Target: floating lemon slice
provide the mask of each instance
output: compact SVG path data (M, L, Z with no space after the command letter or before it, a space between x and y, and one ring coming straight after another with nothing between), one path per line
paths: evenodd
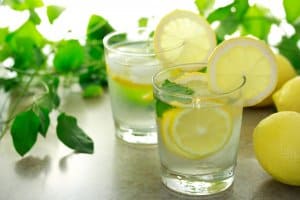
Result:
M244 106L251 106L257 104L271 94L275 88L277 83L277 66L275 56L269 47L263 41L245 37L237 38L226 40L217 47L209 58L207 71L209 78L209 84L211 88L220 92L225 92L230 91L238 86L241 82L242 77L246 77L246 82L242 89L243 93Z
M133 103L140 105L147 105L152 103L153 99L153 94L152 85L150 84L136 83L121 77L117 76L113 76L111 81L112 87L113 87L117 90L119 95L127 99Z
M182 10L176 10L163 17L157 26L154 35L154 49L159 59L167 63L177 64L181 63L202 62L206 62L210 54L216 46L216 37L214 32L207 21L202 17L190 11Z
M163 115L161 129L162 136L164 143L169 150L177 155L183 156L188 159L199 159L212 154L221 150L230 138L232 131L232 119L230 113L221 107L215 106L197 109L188 109L177 108L169 110ZM212 123L212 119L214 119Z

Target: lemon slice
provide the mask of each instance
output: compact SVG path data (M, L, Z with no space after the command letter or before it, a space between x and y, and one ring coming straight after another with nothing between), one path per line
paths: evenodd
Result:
M218 151L226 144L229 139L231 135L231 126L232 122L230 114L224 110L219 107L206 107L208 108L192 109L186 109L179 113L173 123L172 128L173 136L176 143L180 149L189 154L201 158L205 156L209 155Z
M207 21L202 17L190 11L182 10L175 10L162 18L156 28L154 34L154 49L159 59L167 63L174 63L178 64L181 63L202 62L206 62L210 54L216 46L216 37L214 32Z
M173 124L174 119L177 115L177 114L181 112L181 109L173 109L166 111L163 115L163 116L161 120L160 132L161 134L162 140L167 149L176 155L186 158L192 159L196 159L196 157L192 155L185 152L178 147L174 140L170 127L172 127L171 124Z
M173 81L176 83L182 85L189 88L193 90L195 95L202 95L209 94L208 88L207 85L207 77L205 73L199 72L186 72Z
M277 66L275 56L269 47L263 41L245 37L237 38L226 40L217 47L209 58L207 71L209 78L209 84L211 88L220 92L225 92L230 91L239 85L243 76L246 78L246 82L242 89L243 93L244 106L251 106L257 104L271 94L275 88L277 83Z
M230 113L221 107L216 106L206 107L208 108L192 109L174 108L164 113L161 123L161 134L165 145L169 150L177 155L182 156L188 159L199 159L212 154L221 150L230 138L232 131L232 119Z
M131 102L140 105L147 105L152 103L153 101L153 94L152 85L150 84L140 83L136 83L126 79L119 76L113 76L112 79L111 83L111 87L115 88L120 96L127 99Z

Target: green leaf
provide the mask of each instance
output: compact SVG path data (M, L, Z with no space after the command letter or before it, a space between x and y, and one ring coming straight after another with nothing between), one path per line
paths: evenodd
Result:
M35 143L37 139L37 135L39 130L40 125L40 121L38 117L33 111L34 110L27 110L29 111L22 112L17 115L14 120L11 129L11 133L13 141L14 146L17 152L22 156L28 152L32 147Z
M9 5L12 9L21 11L25 10L32 9L40 7L42 7L44 4L42 0L5 0L3 1L5 5Z
M138 22L138 26L141 27L147 27L148 22L148 18L144 17L143 17L139 19Z
M114 30L107 20L106 21L103 17L96 15L92 15L89 20L87 30L87 39L90 40L97 40L102 42L102 40L106 34L110 33L110 32L114 31Z
M193 90L189 88L170 81L167 79L162 83L161 87L164 92L163 93L158 95L156 102L156 113L158 117L161 117L164 112L169 109L174 107L158 99L163 99L163 100L168 102L175 101L184 102L189 101L191 100L183 97L180 97L180 95L191 95L195 92Z
M87 136L82 129L78 127L77 123L76 118L67 115L63 113L62 113L58 116L57 127L56 129L58 138L67 146L72 149L73 149L77 152L82 153L93 153L94 147L92 139Z
M25 38L32 41L35 46L40 47L44 46L44 45L46 41L42 34L38 31L34 23L30 21L28 21L23 24L23 25L13 32L7 36L8 41L11 43L12 43L14 49L16 49L19 47L16 41L17 40L21 38Z
M92 84L106 87L107 85L107 78L106 71L104 63L97 63L97 64L89 66L86 71L83 71L79 76L79 81L80 85L83 89Z
M99 85L91 84L84 88L82 95L85 98L98 97L102 95L103 94L103 90L101 86Z
M255 5L251 7L250 7L244 17L244 19L242 24L243 28L243 35L251 34L263 40L267 41L267 40L271 27L272 24L279 24L279 21L274 18L276 17L272 17L270 10L269 10L265 8Z
M33 23L38 25L39 24L41 23L41 20L39 16L35 11L36 10L31 9L30 12L29 20L33 22Z
M165 103L162 101L158 99L156 99L156 114L158 117L162 117L163 113L172 108L174 107L170 105L166 103Z
M77 40L65 40L67 41L62 41L58 46L58 48L53 61L55 69L59 72L64 73L72 72L80 68L84 61L84 49Z
M5 90L6 92L12 89L17 87L18 86L20 82L19 77L16 77L12 78L0 78L0 88L4 88L4 92Z
M17 37L9 41L9 46L12 53L11 57L14 59L14 63L13 67L18 69L22 69L23 70L36 68L37 69L43 67L45 63L46 59L44 54L43 53L41 48L37 47L33 40L31 38L21 37Z
M47 109L50 112L54 109L58 107L60 103L60 99L57 92L59 81L58 77L47 75L49 76L46 76L42 77L42 79L46 85L48 92L43 95L36 103L40 106Z
M59 6L51 5L49 6L47 6L47 13L48 19L51 24L58 18L65 9L65 8Z
M8 27L4 27L6 28L0 28L0 48L6 41L6 36L8 35L9 31Z
M299 36L295 34L291 37L283 37L281 42L277 45L277 49L278 48L280 53L286 57L287 57L299 74L300 74L300 50L297 45L300 40L300 36Z
M185 95L191 95L195 92L193 90L189 88L178 84L170 81L167 78L167 81L166 79L162 85L162 89L167 92L180 94Z
M220 42L224 40L225 35L229 35L233 33L238 30L239 26L243 23L243 18L245 14L249 8L249 5L247 0L235 0L234 2L228 5L217 9L208 15L207 20L211 23L216 21L220 22L219 26L217 27L216 32L218 40L218 42Z
M34 23L30 21L26 21L23 25L13 32L7 35L6 40L10 51L15 61L14 68L23 69L28 69L36 67L42 67L45 63L46 60L41 48L43 47L46 42L45 38L43 37L37 29Z
M215 21L220 21L227 20L228 17L233 17L236 21L240 21L243 17L244 15L247 11L249 7L248 0L235 0L234 2L230 4L223 7L221 7L215 10L211 13L209 15L207 18L207 20L211 23Z
M214 4L215 0L195 0L195 3L198 10L201 14L204 14L206 10L210 9Z
M35 106L34 105L33 110L37 117L38 116L40 122L39 131L40 132L42 136L46 137L46 134L48 130L50 124L49 111L48 109L38 106Z
M293 24L299 21L300 19L300 3L298 1L292 0L283 0L283 5L285 10L286 16L287 21L292 24Z

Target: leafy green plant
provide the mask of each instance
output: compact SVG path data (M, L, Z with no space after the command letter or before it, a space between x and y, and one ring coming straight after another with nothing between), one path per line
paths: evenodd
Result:
M223 41L227 35L231 35L235 33L239 33L239 35L251 35L265 41L270 44L268 36L271 34L271 27L275 26L279 28L281 23L288 23L294 29L294 33L291 36L287 34L282 37L279 43L272 47L278 50L280 53L288 58L298 72L300 74L300 49L299 45L300 37L300 5L297 1L291 0L283 0L283 5L286 16L286 19L277 19L273 13L267 8L265 8L260 5L249 5L248 0L235 0L229 4L214 10L209 10L209 0L195 0L195 3L200 13L204 15L211 24L217 21L218 25L216 29L215 28L218 42Z
M93 142L82 129L78 126L75 118L59 110L60 100L60 96L58 90L61 85L68 86L75 83L79 84L82 90L82 96L85 98L101 96L103 92L103 88L107 85L102 39L108 33L114 30L108 22L103 17L96 15L91 15L90 19L87 25L85 42L82 45L78 39L72 39L57 41L51 41L41 34L38 30L37 26L42 22L35 9L45 6L42 0L28 0L22 1L8 0L4 0L3 4L17 11L29 12L29 16L20 27L15 30L11 30L7 27L0 27L0 64L10 59L14 63L10 66L0 66L15 75L11 76L0 76L0 88L5 92L10 94L13 100L10 107L7 119L0 122L1 124L5 123L6 128L1 131L0 140L9 127L16 152L23 156L31 149L36 142L39 133L45 138L51 121L50 115L52 111L58 112L57 123L57 135L59 140L69 147L77 152L84 153L93 153ZM65 9L59 6L51 5L46 8L48 19L51 24L57 19ZM25 99L29 94L35 96L34 101L28 103L22 110L18 109ZM36 93L30 94L33 88L38 88L40 92Z

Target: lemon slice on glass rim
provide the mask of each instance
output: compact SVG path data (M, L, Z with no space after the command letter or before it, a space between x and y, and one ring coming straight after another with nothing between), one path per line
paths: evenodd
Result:
M178 64L182 63L203 62L207 62L208 57L216 46L216 37L214 32L205 18L201 17L201 16L190 11L184 10L176 10L164 16L160 21L155 30L153 42L154 42L154 50L160 60L166 63Z
M276 86L277 82L277 66L276 59L271 49L262 41L257 39L246 37L239 37L223 41L220 45L219 44L213 52L208 61L208 66L207 70L210 89L220 92L226 92L230 91L238 85L243 77L246 79L245 84L242 89L242 97L244 102L244 106L251 106L260 102L272 93Z

